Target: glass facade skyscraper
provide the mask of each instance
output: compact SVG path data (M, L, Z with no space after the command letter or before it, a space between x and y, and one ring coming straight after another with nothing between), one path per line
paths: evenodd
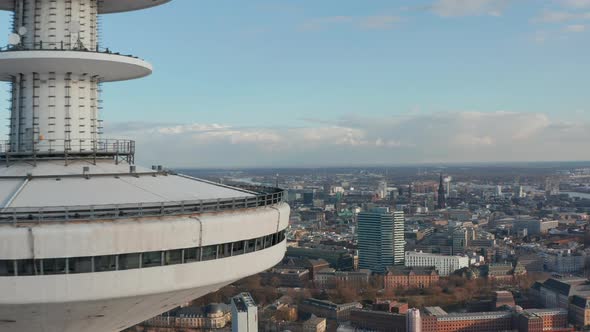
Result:
M388 208L375 208L370 211L358 213L358 232L359 266L360 269L369 269L374 272L379 273L387 272L387 268L393 265L403 265L404 259L404 249L405 245L404 236L404 217L403 212L390 212Z

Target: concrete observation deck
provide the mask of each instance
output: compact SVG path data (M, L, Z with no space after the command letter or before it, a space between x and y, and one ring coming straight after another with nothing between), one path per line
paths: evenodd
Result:
M124 12L144 9L161 5L171 1L169 0L98 0L98 4L99 8L98 10L99 14L106 14ZM14 9L15 0L0 0L0 10L7 10L12 11Z
M243 188L228 186L169 172L137 167L132 170L128 164L115 164L111 161L98 161L95 165L87 161L80 160L74 161L66 166L62 161L45 160L34 166L25 162L10 165L10 167L0 167L0 223L19 223L130 218L134 217L165 216L227 211L268 206L283 202L283 191L274 188L254 187Z

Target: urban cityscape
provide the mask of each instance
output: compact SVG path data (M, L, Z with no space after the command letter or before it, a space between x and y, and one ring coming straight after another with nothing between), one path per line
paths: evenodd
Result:
M128 331L230 331L234 309L233 297L247 291L257 306L259 331L585 331L590 326L590 238L588 230L590 203L590 163L539 163L528 165L463 165L368 168L210 170L182 170L180 171L223 184L256 183L284 188L292 210L286 236L288 241L286 255L281 263L268 270L223 288L196 301L190 305L161 315L136 326Z
M0 21L8 34L0 39L0 96L7 110L0 151L0 332L590 332L590 114L587 88L590 22L590 0L412 0L233 1L225 0L0 0Z

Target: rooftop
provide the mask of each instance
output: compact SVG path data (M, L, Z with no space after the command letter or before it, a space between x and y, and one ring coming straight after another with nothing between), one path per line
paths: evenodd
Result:
M65 165L58 160L38 162L36 167L26 163L12 164L8 167L0 168L0 220L17 220L84 219L98 217L113 217L170 214L184 214L264 206L271 202L262 197L267 195L261 191L228 186L182 175L138 167L132 168L127 164L116 164L111 161L99 161L95 164L81 160ZM273 204L281 201L280 193ZM269 195L274 196L276 192Z

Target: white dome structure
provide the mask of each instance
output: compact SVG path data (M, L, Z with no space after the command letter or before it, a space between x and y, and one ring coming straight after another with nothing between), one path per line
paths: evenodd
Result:
M270 268L283 258L286 248L285 232L290 212L282 190L275 188L226 186L168 171L159 166L144 168L135 165L135 145L134 141L103 138L100 111L99 84L107 82L134 79L149 75L153 69L147 61L98 47L98 15L142 9L163 4L168 0L0 0L0 10L13 11L12 44L0 49L0 80L11 82L12 91L9 141L0 142L0 299L0 331L37 332L102 332L119 331L213 291L234 281Z

